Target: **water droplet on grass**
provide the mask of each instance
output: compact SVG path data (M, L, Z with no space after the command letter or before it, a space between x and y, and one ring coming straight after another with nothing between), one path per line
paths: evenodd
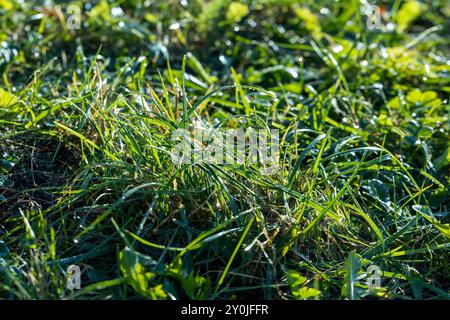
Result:
M341 45L337 45L333 47L332 50L334 53L338 53L342 51L343 50L343 46Z
M330 10L327 8L325 7L321 9L320 12L321 14L326 16L330 14Z
M111 9L111 15L114 17L118 17L123 15L124 14L123 10L119 7L115 7Z

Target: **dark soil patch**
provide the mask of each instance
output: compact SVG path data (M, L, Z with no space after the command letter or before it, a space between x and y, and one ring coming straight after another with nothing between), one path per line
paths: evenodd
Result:
M0 192L6 200L0 206L2 213L12 213L16 211L18 207L37 208L46 209L54 203L58 197L54 192L62 186L66 185L72 175L74 167L79 163L79 152L74 146L63 139L59 139L52 136L41 134L29 134L16 136L3 142L2 149L7 150L16 155L18 160L8 173L7 176L10 184L6 187L0 187Z

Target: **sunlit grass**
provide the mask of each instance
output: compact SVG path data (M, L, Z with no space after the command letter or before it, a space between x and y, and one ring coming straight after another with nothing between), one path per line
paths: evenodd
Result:
M268 1L235 2L223 0L179 2L111 1L62 1L60 7L40 5L35 1L0 0L0 253L0 297L14 299L142 299L356 299L367 298L446 299L450 298L449 154L449 23L450 6L444 1L390 1L380 4L380 21L368 21L368 7L357 1ZM224 129L270 128L280 130L280 169L267 175L255 165L174 164L171 158L172 132L195 124ZM81 291L71 291L66 287L67 267L74 263L83 269ZM369 288L366 282L370 265L381 268L381 288ZM80 28L71 29L74 17L67 11L70 4L80 7Z

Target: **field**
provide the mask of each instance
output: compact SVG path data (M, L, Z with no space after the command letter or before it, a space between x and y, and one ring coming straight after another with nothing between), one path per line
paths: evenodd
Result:
M378 1L375 6L366 1L301 0L193 0L189 1L99 0L60 1L0 0L0 299L279 299L450 299L450 105L450 3L444 0L412 0ZM176 132L242 132L245 138L250 129L268 133L268 146L279 148L272 169L248 159L223 164L212 161L175 161L172 152L181 141L173 138ZM215 139L200 142L195 145L204 151Z

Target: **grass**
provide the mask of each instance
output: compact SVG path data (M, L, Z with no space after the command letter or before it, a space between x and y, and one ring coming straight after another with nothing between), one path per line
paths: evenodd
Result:
M450 7L446 1L381 1L381 21L373 26L366 13L369 7L358 1L283 1L257 0L238 3L226 0L166 1L61 1L58 8L51 2L0 0L0 298L19 299L448 299L450 295L449 237L450 127L449 118L450 66L448 42ZM177 165L171 160L172 132L195 123L218 128L271 128L280 130L280 168L273 174L265 174L254 164L215 165L206 163ZM74 263L82 269L82 290L67 289L67 268ZM381 287L369 287L371 265L381 269ZM79 29L70 28L74 22L74 4L81 10Z

